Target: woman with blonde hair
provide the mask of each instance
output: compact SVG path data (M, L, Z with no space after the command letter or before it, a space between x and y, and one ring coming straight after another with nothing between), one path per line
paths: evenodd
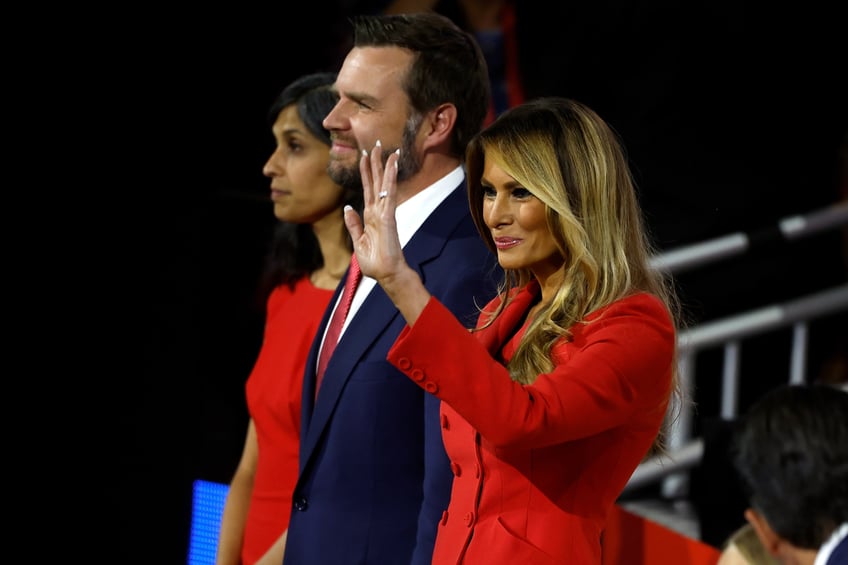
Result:
M361 159L365 206L362 217L347 207L345 218L363 274L375 278L408 322L386 358L416 383L441 400L442 434L454 473L451 499L438 528L433 563L601 564L603 534L608 513L639 463L650 453L664 449L664 429L679 390L676 373L677 300L671 282L650 266L651 247L624 150L613 130L593 110L574 100L552 97L533 100L506 111L472 140L466 152L470 208L480 235L497 256L506 275L499 296L483 307L475 328L470 331L426 291L419 274L407 265L398 241L395 214L397 151L384 159L380 146Z

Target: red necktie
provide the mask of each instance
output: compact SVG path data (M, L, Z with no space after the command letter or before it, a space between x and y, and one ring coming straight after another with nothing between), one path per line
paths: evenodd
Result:
M322 349L319 357L316 375L316 399L326 367L339 339L341 331L348 313L357 287L362 276L355 254L351 256L350 268L341 299L330 321Z

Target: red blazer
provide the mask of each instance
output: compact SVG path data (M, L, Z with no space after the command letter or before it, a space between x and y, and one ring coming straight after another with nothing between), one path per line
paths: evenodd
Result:
M592 323L573 326L574 339L560 342L553 350L554 371L540 375L531 386L512 382L504 365L495 359L500 354L508 360L525 328L509 339L540 291L535 281L522 290L492 326L475 334L468 331L436 300L432 298L412 328L406 326L388 354L388 360L420 386L441 399L442 435L454 474L450 503L438 528L433 564L530 564L601 564L601 538L608 512L651 445L661 425L668 404L675 337L673 323L659 299L643 293L622 300L592 315Z

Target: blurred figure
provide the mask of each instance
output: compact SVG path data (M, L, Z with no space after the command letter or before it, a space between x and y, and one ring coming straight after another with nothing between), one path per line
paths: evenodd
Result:
M795 565L848 565L848 393L839 387L822 384L806 385L785 385L768 392L752 406L735 431L731 449L732 461L747 495L748 507L743 514L765 551L781 563Z
M722 553L716 565L780 565L780 562L768 553L762 544L751 524L747 523L732 535L722 549Z
M343 188L327 175L331 137L321 122L338 100L331 87L337 76L333 73L317 73L298 78L283 90L268 112L277 146L262 169L271 182L271 197L277 224L262 282L262 292L268 298L263 342L245 389L250 418L241 458L230 485L221 524L217 557L217 565L281 564L291 508L292 491L297 477L303 372L308 351L322 315L350 261L351 245L342 220L343 205L361 206L361 191Z
M462 28L472 33L478 42L487 62L492 95L490 108L485 122L486 126L498 115L507 109L524 102L524 95L518 59L514 0L388 0L383 13L405 13L431 10L449 17Z
M409 377L410 381L441 400L442 434L454 474L451 498L439 524L433 564L600 564L606 517L635 469L647 454L665 450L663 427L671 398L680 392L676 372L676 299L670 281L649 266L651 248L625 155L615 133L594 111L574 100L542 97L507 110L470 142L466 156L470 209L481 237L506 272L499 295L484 306L472 333L424 286L420 274L407 263L399 240L395 206L399 196L397 153L390 155L384 169L380 145L361 162L365 208L362 218L347 207L345 217L363 273L375 278L408 323L388 353L388 361Z

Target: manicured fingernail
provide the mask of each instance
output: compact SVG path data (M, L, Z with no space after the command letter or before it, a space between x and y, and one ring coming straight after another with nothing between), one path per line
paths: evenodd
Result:
M401 151L399 147L397 150L396 148L395 154L399 155L398 156L400 155L400 151Z
M377 147L381 147L381 141L378 139L375 144Z
M367 151L363 149L362 151L362 155L366 157L368 156L368 155Z

